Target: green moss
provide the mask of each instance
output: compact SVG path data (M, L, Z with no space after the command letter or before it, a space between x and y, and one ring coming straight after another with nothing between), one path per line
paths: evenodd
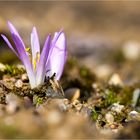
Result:
M80 66L82 67L79 67L79 73L81 78L88 84L92 84L93 82L93 80L94 82L96 78L94 74L92 73L91 72L89 69L84 66Z
M101 107L107 107L111 105L116 102L117 102L117 97L115 92L111 90L107 89L103 92L105 93L101 93L104 94L103 97L101 104Z
M118 100L120 103L121 104L126 105L130 105L132 102L133 90L135 89L132 87L124 87L121 91L121 93L119 95Z
M81 67L80 70L80 75L85 78L91 78L90 75L89 69L88 69L85 67Z
M46 99L44 98L46 97L41 94L37 95L34 95L33 98L33 104L36 106L38 106L44 103Z
M134 88L130 86L121 87L113 85L109 86L111 85L108 85L102 89L102 93L101 93L103 98L102 101L101 105L102 107L106 107L112 105L114 103L119 102L120 104L127 105L131 105L132 101L133 92Z
M21 68L17 68L16 66L12 65L6 65L6 68L4 72L6 74L10 74L11 76L15 76L20 75L24 73L25 73L25 69Z
M25 69L23 68L18 68L17 66L13 65L8 65L8 64L4 66L6 67L2 72L0 69L0 78L2 78L2 76L6 74L12 76L19 76L24 73L25 73Z
M97 120L100 113L101 112L95 109L97 108L93 108L92 111L91 115L92 114L91 116L93 121L96 121Z

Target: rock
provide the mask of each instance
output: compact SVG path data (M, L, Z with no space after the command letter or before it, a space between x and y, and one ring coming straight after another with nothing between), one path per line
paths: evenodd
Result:
M135 107L137 103L140 96L140 89L135 89L133 93L132 103L132 107Z
M24 83L25 82L28 81L28 77L26 73L24 74L22 74L21 79Z
M129 114L130 118L134 120L140 121L140 113L139 113L136 111L131 111Z
M93 89L97 89L98 88L98 84L97 83L93 83L92 85Z
M25 69L24 65L20 64L16 65L18 69Z
M123 86L124 85L123 82L120 77L119 74L116 73L112 75L108 83L111 85L116 85Z
M119 125L115 123L113 124L112 125L111 123L110 128L113 129L117 130Z
M84 117L90 117L92 113L92 108L87 107L83 106L80 111L80 114Z
M126 58L130 60L135 60L139 58L140 54L140 44L138 42L130 41L126 43L125 43L123 47L123 53L125 57Z
M111 110L117 112L117 113L121 113L124 108L124 105L120 105L119 103L114 103L111 108Z
M112 72L113 71L111 66L106 64L102 64L104 65L100 65L95 68L95 71L94 71L99 78L107 78L109 75L110 77L110 75Z
M11 78L6 81L7 80L0 80L0 84L5 92L9 92L8 91L13 89L15 80L15 78ZM0 91L1 93L1 89L0 87Z
M17 88L21 88L23 85L23 83L20 79L16 81L15 85Z
M113 124L114 120L114 117L109 111L105 116L106 121L110 124Z
M80 96L80 89L78 88L69 88L71 89L67 89L65 92L65 97L70 100L72 101L77 100Z
M11 114L16 112L19 108L20 107L20 103L19 98L15 95L11 93L11 94L6 95L6 99L5 99L7 104L6 109L7 112Z
M11 75L3 75L3 81L8 82L15 82L17 80L15 78L10 76Z
M76 110L79 111L80 111L83 105L77 100L75 100L72 102L73 108L74 106Z
M0 71L4 72L3 71L7 68L6 67L4 64L0 63Z

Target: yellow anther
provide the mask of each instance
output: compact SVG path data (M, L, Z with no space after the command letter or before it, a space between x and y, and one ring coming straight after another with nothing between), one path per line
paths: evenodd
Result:
M36 61L38 62L40 58L40 53L38 51L36 54Z
M37 52L36 55L35 59L33 61L33 67L35 70L38 62L39 62L40 56L39 52Z
M35 58L33 61L33 65L34 71L36 68L36 63L37 65Z
M28 47L27 46L25 50L27 51L25 52L30 52L30 48Z

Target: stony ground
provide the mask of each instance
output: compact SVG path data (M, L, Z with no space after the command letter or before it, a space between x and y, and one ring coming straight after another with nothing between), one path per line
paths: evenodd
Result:
M98 77L98 75L92 72L86 67L78 63L78 61L74 58L70 57L67 62L63 76L60 83L53 77L46 79L45 84L35 89L31 89L28 82L28 78L22 65L8 65L0 64L0 78L1 76L0 85L0 138L63 138L67 139L86 138L84 139L91 138L117 139L120 138L140 138L139 130L140 126L140 85L138 81L132 84L127 84L122 80L120 75L114 72L111 77L107 80ZM107 70L105 69L103 66L103 70Z

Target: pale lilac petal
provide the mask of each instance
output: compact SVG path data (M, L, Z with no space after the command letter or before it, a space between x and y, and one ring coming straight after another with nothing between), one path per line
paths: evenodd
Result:
M55 43L51 54L49 58L49 61L47 66L48 66L50 70L47 74L48 76L52 76L55 72L56 76L56 79L59 80L62 74L66 60L67 56L66 43L65 35L62 31L61 33L57 39Z
M48 60L49 60L50 57L54 47L55 47L56 42L63 31L61 29L60 32L55 32L54 36L51 42L51 44L49 48ZM50 69L50 61L48 61L47 60L46 67L47 76L51 76ZM50 73L50 74L49 75L49 73Z
M8 46L17 56L18 57L20 58L16 51L11 44L6 36L2 34L3 35L1 35L4 40L7 44Z
M59 36L59 34L62 32L56 32L55 31L54 36L52 40L53 43L54 41L54 44L57 40Z
M44 82L46 69L45 70L46 64L48 59L49 49L48 49L50 45L50 42L51 36L49 35L46 40L42 51L41 54L39 62L37 67L36 76L37 85L39 85L43 83Z
M54 36L52 40L52 44L55 44L58 39L63 32L62 28L59 32L55 32Z
M32 88L36 87L36 84L35 77L31 63L29 59L29 57L26 52L23 46L23 44L17 35L13 34L13 40L17 49L18 53L19 54L22 61L26 69L28 77L29 77L29 79L31 87Z
M13 26L11 22L8 21L8 26L11 33L11 34L13 41L14 41L14 37L12 36L16 36L18 39L24 50L26 50L24 43L21 38L19 34L18 33L18 32L14 26ZM23 57L22 59L19 52L18 54L20 58L22 62L23 61ZM18 46L16 46L17 51L18 50ZM28 55L28 52L25 51L27 55ZM14 42L14 43L15 43L16 42Z
M31 46L32 56L32 60L33 62L32 63L34 64L34 60L36 60L37 54L40 54L40 47L39 40L36 28L34 26L31 34Z
M8 21L8 26L10 31L12 35L14 34L20 39L20 43L21 42L23 47L25 48L25 46L18 32L11 22ZM13 37L12 36L12 38L13 38Z

